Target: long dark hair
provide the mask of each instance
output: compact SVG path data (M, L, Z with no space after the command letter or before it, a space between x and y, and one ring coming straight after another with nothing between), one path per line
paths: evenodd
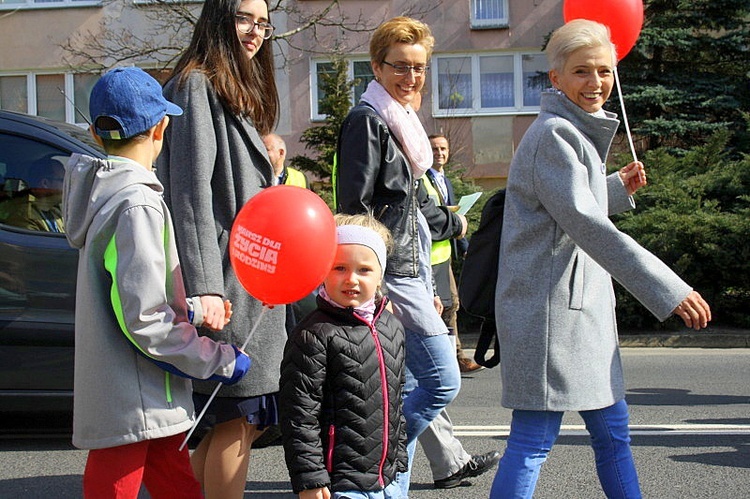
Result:
M241 0L206 0L194 31L190 44L176 65L172 78L178 78L178 85L183 85L192 69L203 71L213 86L225 108L236 115L249 117L261 135L272 132L278 120L279 101L275 79L272 45L271 40L265 40L253 58L249 60L236 34L235 16Z

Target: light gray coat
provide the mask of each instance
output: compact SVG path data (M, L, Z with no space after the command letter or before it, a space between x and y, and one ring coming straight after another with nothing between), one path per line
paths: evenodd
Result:
M263 188L273 185L274 175L265 147L251 121L231 114L224 108L204 73L194 71L180 89L173 78L164 88L166 98L183 108L184 115L172 117L166 132L165 146L157 162L157 174L165 189L165 199L172 213L187 295L219 295L231 300L234 312L230 323L221 331L215 333L202 328L202 334L241 346L262 312L262 304L247 293L237 279L229 261L228 245L231 228L237 214L247 201ZM279 370L286 338L284 305L267 311L245 350L252 360L250 371L238 384L222 387L218 396L251 397L278 391ZM212 393L216 383L195 382L195 391L202 393Z
M605 163L611 143L619 123L614 114L595 116L584 111L561 93L550 92L542 94L541 113L524 136L512 162L507 187L496 296L496 316L501 353L502 405L514 409L559 411L607 408L624 397L624 385L617 333L614 292L611 277L615 278L660 320L665 320L692 289L656 257L614 226L608 216L635 207L618 174L605 175Z

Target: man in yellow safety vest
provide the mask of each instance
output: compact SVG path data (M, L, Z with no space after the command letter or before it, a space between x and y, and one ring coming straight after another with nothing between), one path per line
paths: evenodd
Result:
M467 373L481 369L483 367L464 355L458 335L457 322L457 314L459 307L459 301L456 283L451 264L452 258L461 258L466 250L466 241L443 240L432 242L431 262L437 293L443 302L444 308L442 315L443 320L456 336L457 356L461 372ZM445 136L436 134L429 137L433 152L433 167L428 170L423 178L428 191L435 199L437 204L447 206L457 205L451 182L445 174L445 167L450 155L449 143Z
M278 180L278 185L291 185L310 189L309 182L304 173L296 169L285 166L286 154L287 151L285 142L279 135L273 133L263 136L263 141L265 145L272 165L274 169L274 173Z
M466 479L478 476L492 469L501 457L499 451L491 451L485 454L470 455L453 433L453 424L445 408L430 424L419 437L419 441L429 462L434 481L434 487L438 489L447 489L470 484ZM431 261L436 292L444 306L442 316L443 320L455 336L457 347L457 357L460 369L464 373L476 371L483 367L464 355L458 340L457 321L456 317L459 305L455 280L451 264L452 255L463 256L466 250L466 245L456 244L457 250L453 250L453 244L461 241L444 240L432 242ZM444 167L448 160L449 150L447 139L441 135L431 135L430 140L433 151L433 166L421 179L428 193L438 205L450 206L455 205L453 190L449 180L444 177Z

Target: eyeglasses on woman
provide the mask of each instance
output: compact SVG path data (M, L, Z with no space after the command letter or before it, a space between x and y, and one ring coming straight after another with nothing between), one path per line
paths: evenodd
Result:
M254 28L258 29L264 39L270 39L274 30L274 26L267 22L257 22L247 16L241 15L236 15L235 18L237 29L244 34L248 34L252 32Z
M420 76L424 74L429 69L429 65L420 65L414 66L397 64L393 64L383 60L383 63L393 68L393 73L397 76L404 76L412 70L415 76Z

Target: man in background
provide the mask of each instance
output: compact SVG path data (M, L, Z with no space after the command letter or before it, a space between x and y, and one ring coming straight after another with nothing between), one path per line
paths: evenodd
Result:
M460 240L433 241L432 252L432 267L437 293L440 297L444 307L441 316L443 320L455 336L457 352L457 358L461 373L468 373L483 369L481 366L465 355L461 347L457 323L457 313L460 306L455 277L452 268L452 258L460 259L464 257L467 249L467 242L465 238ZM426 184L427 189L437 193L439 204L446 206L457 206L458 201L455 197L452 184L444 172L450 156L450 149L448 139L443 135L436 134L429 137L433 153L433 167L426 172L426 179L430 182L432 189Z
M466 480L481 475L494 467L500 459L500 454L497 450L478 455L471 455L463 447L460 441L453 435L453 425L446 409L443 409L418 438L430 465L435 489L448 489L471 484ZM460 347L457 334L457 313L459 305L457 290L451 264L452 255L463 256L466 250L465 241L446 240L433 242L431 252L431 262L436 292L440 300L443 310L441 316L457 343L457 359L462 373L477 371L482 367L466 357ZM432 145L434 160L433 166L420 181L424 184L425 189L438 205L451 206L455 205L453 189L443 170L449 156L448 140L442 135L429 136ZM452 248L455 243L463 243L458 250Z
M309 189L309 182L305 174L298 170L285 165L286 155L287 149L284 140L277 134L272 133L263 137L264 146L265 145L279 185L291 185Z

